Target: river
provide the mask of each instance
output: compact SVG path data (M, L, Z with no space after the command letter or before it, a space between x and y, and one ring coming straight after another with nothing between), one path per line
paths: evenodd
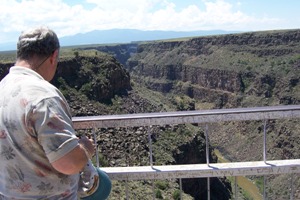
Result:
M246 191L247 194L254 200L262 200L263 198L263 197L260 192L258 187L249 179L245 177L241 176L238 176L237 179L237 184L242 190ZM225 158L221 153L219 150L215 149L214 151L217 157L218 157L218 161L222 163L223 162L231 162ZM234 179L233 180L234 182Z

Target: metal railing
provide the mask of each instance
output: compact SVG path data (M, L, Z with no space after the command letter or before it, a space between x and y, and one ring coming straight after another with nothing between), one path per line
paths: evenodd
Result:
M151 133L148 130L148 134L150 153L150 166L114 167L106 167L100 168L107 173L112 180L122 180L167 179L176 178L180 180L181 185L181 178L196 178L207 177L208 199L210 199L210 178L213 177L259 175L263 175L265 184L265 175L276 174L291 174L292 178L293 174L300 173L300 159L276 160L267 160L266 155L266 134L267 120L272 119L285 119L300 118L300 105L291 105L287 106L280 106L260 107L248 108L222 109L191 111L133 114L82 117L74 117L73 122L75 129L93 129L94 134L97 128L135 127L142 126L163 125L180 124L201 123L205 124L232 121L262 120L264 125L263 147L262 151L264 160L247 162L215 163L210 163L209 158L209 138L207 125L205 129L206 147L206 164L167 165L161 166L153 166ZM291 192L290 199L294 198L293 177L291 180ZM264 183L263 199L266 199L265 187ZM97 162L99 167L99 157L96 153Z

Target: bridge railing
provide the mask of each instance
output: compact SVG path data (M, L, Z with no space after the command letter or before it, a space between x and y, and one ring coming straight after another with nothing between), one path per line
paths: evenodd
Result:
M150 129L148 134L150 157L150 166L109 167L100 168L109 175L112 180L143 180L148 179L152 180L161 179L169 179L176 178L180 180L181 185L181 178L198 178L207 177L207 195L210 200L210 177L238 176L257 175L264 176L264 184L266 180L264 175L277 174L291 174L290 200L294 198L293 175L300 173L300 159L274 160L267 160L266 155L266 133L267 121L271 119L287 119L300 118L300 105L290 105L288 106L281 106L259 107L247 108L221 109L190 111L151 113L114 115L75 117L73 119L75 129L92 129L94 133L97 128L137 127L139 126L148 127L155 125L190 124L199 124L216 123L230 121L262 120L264 125L263 144L262 152L263 156L262 160L247 162L215 163L210 163L209 158L209 141L208 128L207 124L205 129L206 147L206 164L200 164L173 165L155 166L153 162L152 143ZM96 157L96 161L99 167L99 156L97 151ZM265 184L263 198L266 199Z

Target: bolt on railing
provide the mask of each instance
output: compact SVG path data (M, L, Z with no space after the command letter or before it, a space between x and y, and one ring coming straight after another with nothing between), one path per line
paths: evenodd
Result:
M266 128L268 119L281 119L300 118L300 105L293 105L291 106L282 106L262 107L250 108L222 109L198 111L186 111L176 112L154 113L133 114L123 115L115 115L84 117L74 117L73 121L75 129L88 129L92 128L94 136L96 139L95 128L106 128L144 126L148 126L148 134L150 157L150 168L146 167L125 167L121 168L115 167L103 169L114 179L119 180L129 180L148 179L177 178L179 179L181 193L182 193L182 178L207 177L207 195L210 200L210 177L235 176L235 196L237 199L237 181L236 177L240 175L263 175L264 179L263 198L266 199L266 174L300 173L300 159L272 161L267 161L266 154ZM243 162L219 164L210 163L209 158L209 140L208 127L207 123L213 123L229 121L244 121L247 120L264 120L263 149L263 163L258 162ZM152 143L150 126L155 125L182 124L188 123L202 123L206 124L205 129L206 153L206 166L202 165L184 165L185 169L181 166L153 166L153 160ZM293 180L293 176L291 176L291 190L290 199L294 198ZM97 150L96 161L99 167L99 157ZM128 187L126 184L126 196L128 200ZM154 182L152 182L152 188L154 188ZM155 197L153 190L153 199ZM182 194L180 195L182 200Z

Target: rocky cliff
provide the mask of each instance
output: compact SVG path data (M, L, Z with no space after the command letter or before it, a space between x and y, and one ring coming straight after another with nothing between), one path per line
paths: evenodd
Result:
M257 106L262 105L266 102L256 102L251 105L245 100L247 96L254 96L269 99L268 104L299 104L299 93L293 93L291 97L291 91L296 91L299 89L300 49L300 30L290 30L292 31L274 32L260 32L195 38L184 41L165 41L147 44L141 44L138 46L137 53L128 59L127 66L133 77L143 77L143 80L139 79L137 81L143 81L147 80L146 85L152 89L165 93L173 91L178 91L193 98L204 101L215 102L215 107L224 107ZM179 81L184 84L178 85Z
M131 90L130 79L129 73L112 57L107 56L85 57L78 56L72 59L67 59L60 61L58 69L53 81L53 84L59 87L63 87L65 84L72 88L74 88L79 91L86 95L89 99L102 102L111 100L115 95L119 95L126 94L128 90Z

